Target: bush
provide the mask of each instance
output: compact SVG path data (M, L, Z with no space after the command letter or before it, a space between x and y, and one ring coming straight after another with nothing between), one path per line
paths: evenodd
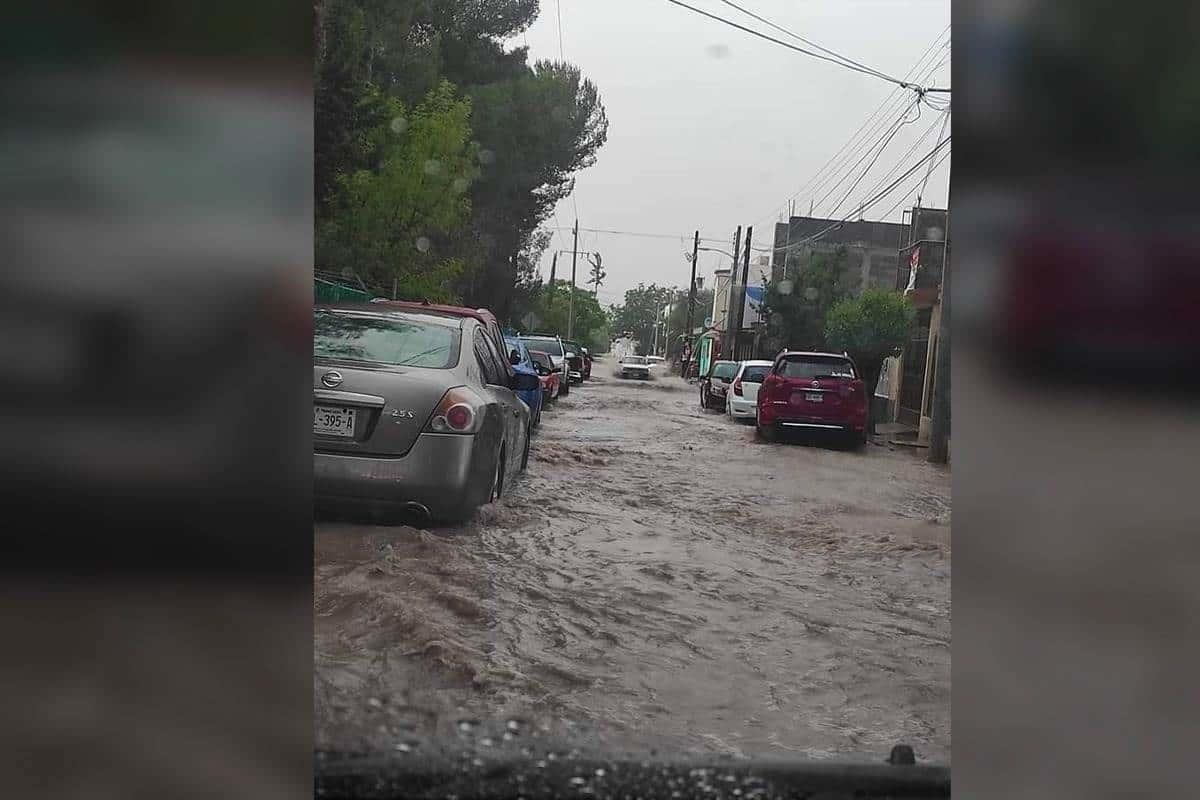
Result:
M834 350L848 352L858 365L868 383L868 393L874 390L884 358L905 342L915 315L914 309L904 297L894 292L881 289L867 289L860 296L843 299L830 309L825 322L825 337L829 347Z

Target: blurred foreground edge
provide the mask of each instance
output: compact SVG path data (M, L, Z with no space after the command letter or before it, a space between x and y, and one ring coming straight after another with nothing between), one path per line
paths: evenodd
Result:
M311 275L311 95L305 81L281 86L276 75L235 85L204 72L129 66L80 70L25 68L0 84L4 103L0 238L8 265L0 276L0 354L7 380L0 396L0 500L15 523L7 526L8 564L81 570L112 569L254 570L306 579L311 575L309 448L304 378L311 342L307 283Z
M670 764L659 756L652 760L537 759L502 757L458 761L417 754L388 755L317 753L314 797L332 800L457 797L462 799L511 797L544 798L568 796L665 798L702 796L753 798L801 797L842 798L943 798L951 796L951 772L947 766L840 761L762 760L723 763L690 761Z

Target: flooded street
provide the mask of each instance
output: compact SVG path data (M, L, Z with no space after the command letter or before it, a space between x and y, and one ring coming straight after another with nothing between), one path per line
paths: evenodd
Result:
M559 720L596 729L613 741L657 741L667 752L762 756L884 755L898 742L913 744L920 760L950 761L950 478L947 470L924 463L922 452L871 445L857 452L811 443L760 444L751 425L699 410L696 389L676 378L634 383L611 378L611 367L598 360L594 379L547 409L525 474L468 525L422 530L327 520L318 522L315 535L315 694L318 748L401 750L461 729L465 720Z

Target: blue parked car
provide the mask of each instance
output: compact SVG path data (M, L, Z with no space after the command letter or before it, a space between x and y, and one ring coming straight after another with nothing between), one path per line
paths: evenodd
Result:
M538 376L533 360L524 342L514 336L505 336L505 342L509 352L509 359L515 372ZM542 409L544 400L539 377L539 388L530 390L517 390L516 394L530 408L530 426L531 430L537 427L540 423Z

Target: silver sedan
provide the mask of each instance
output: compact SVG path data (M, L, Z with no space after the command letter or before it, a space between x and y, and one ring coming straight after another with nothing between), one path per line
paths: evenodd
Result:
M467 315L386 310L368 306L318 307L314 323L314 498L317 506L366 508L401 513L419 519L461 520L471 516L477 507L502 495L507 483L525 467L529 452L529 410L513 390L541 388L536 375L511 374L505 367L502 353L485 324Z

